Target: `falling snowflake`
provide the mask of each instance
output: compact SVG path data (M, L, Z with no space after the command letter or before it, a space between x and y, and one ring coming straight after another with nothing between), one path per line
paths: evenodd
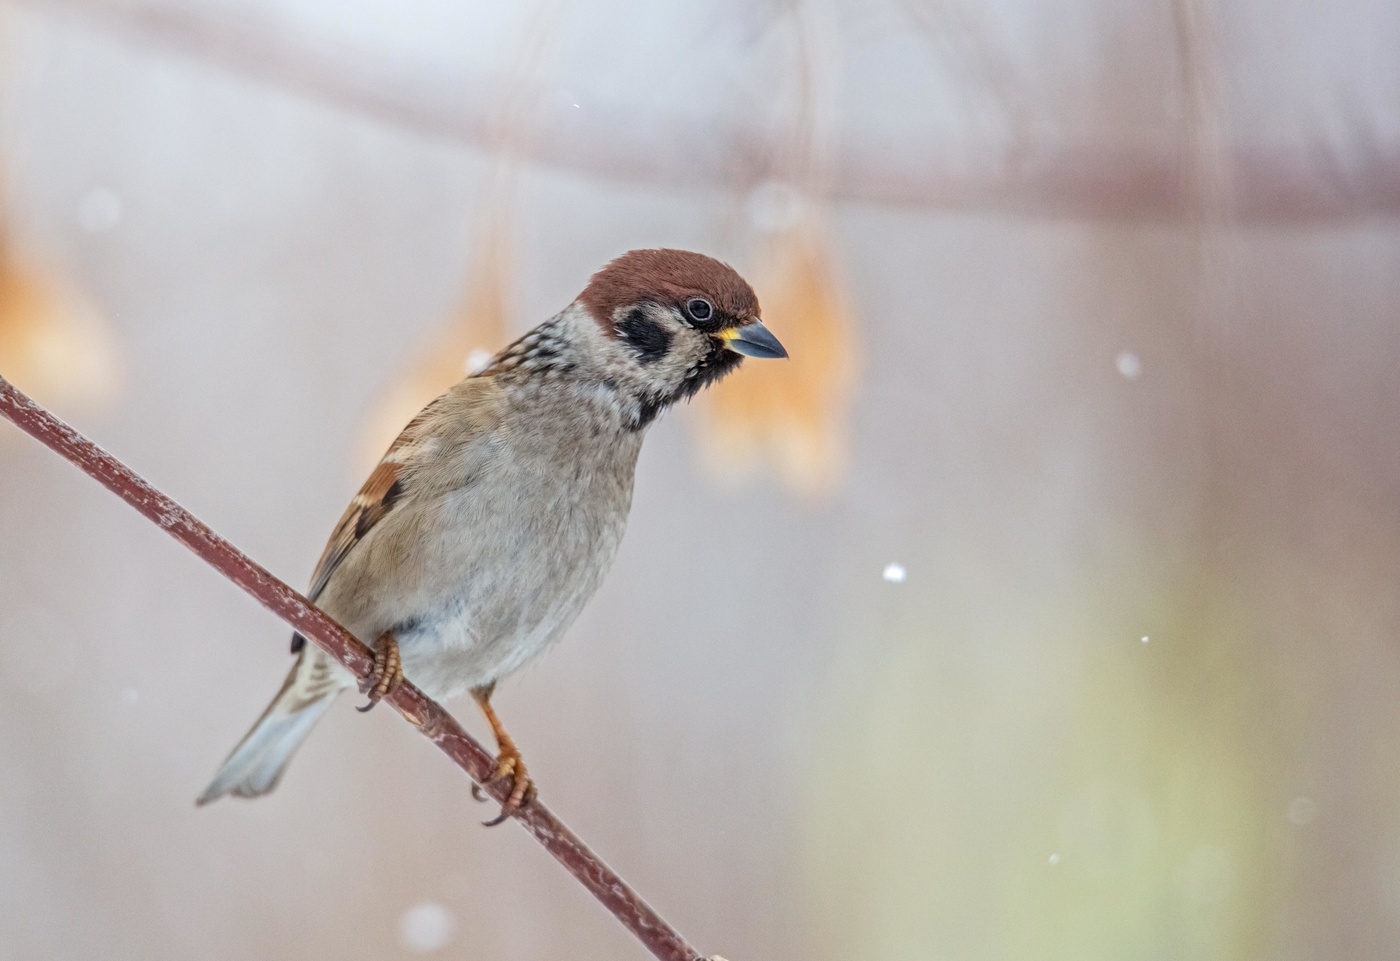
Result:
M420 953L434 952L444 947L452 940L458 923L452 913L444 905L429 902L417 905L404 912L399 921L399 935L401 943L409 950Z
M79 200L76 211L76 218L80 227L87 232L96 234L110 231L120 224L123 213L122 201L114 192L106 187L96 186L87 191Z
M771 233L789 228L796 224L802 213L803 205L802 195L790 184L779 181L766 181L751 191L745 202L746 212L751 223L759 229Z
M907 577L907 572L904 566L898 563L890 563L884 568L882 576L885 581L891 583L904 583Z
M1311 798L1306 796L1297 796L1290 801L1287 808L1287 816L1289 821L1295 825L1302 826L1312 822L1316 816L1317 810L1316 802Z
M466 374L470 375L479 372L488 365L493 355L489 350L477 347L469 351L464 360L463 367Z

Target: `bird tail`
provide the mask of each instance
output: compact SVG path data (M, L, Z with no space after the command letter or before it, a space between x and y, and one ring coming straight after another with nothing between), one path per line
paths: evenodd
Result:
M306 645L279 692L251 729L232 751L196 803L203 805L229 794L252 798L268 793L276 786L291 757L338 694L354 684L353 676L313 645Z

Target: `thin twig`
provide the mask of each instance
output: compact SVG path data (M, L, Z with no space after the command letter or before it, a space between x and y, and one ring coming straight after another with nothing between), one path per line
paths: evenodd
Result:
M1026 143L1004 162L985 163L927 141L896 144L861 133L832 146L826 183L829 199L941 210L966 210L1051 218L1178 221L1192 218L1197 207L1183 177L1185 168L1177 130L1165 128L1155 134L1126 141ZM408 63L297 35L274 18L218 11L210 4L191 5L145 0L20 0L25 6L100 25L116 33L410 130L486 150L501 140L493 95L500 87L488 78L436 70L420 62ZM746 189L766 178L780 141L761 119L696 123L689 116L564 102L542 103L520 136L522 155L537 163L613 181L679 190ZM1242 223L1302 223L1400 216L1400 151L1372 126L1355 125L1343 139L1318 133L1296 146L1240 145L1225 158L1237 174L1236 214Z
M337 623L145 480L0 377L0 414L71 462L155 523L304 636L308 637L358 676L367 675L373 660L369 649ZM537 800L518 812L515 819L661 961L695 961L701 956L621 878ZM407 681L385 699L479 784L491 775L493 757L442 708ZM508 790L498 782L485 788L501 802Z

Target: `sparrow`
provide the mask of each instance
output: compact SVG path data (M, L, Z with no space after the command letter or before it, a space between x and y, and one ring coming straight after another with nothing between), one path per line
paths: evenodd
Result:
M535 788L519 751L489 703L496 684L544 654L564 633L599 586L615 558L630 510L636 463L645 433L663 411L737 369L745 358L784 358L788 353L760 320L758 299L749 284L730 266L705 255L671 248L628 251L596 272L571 305L502 350L483 370L460 381L417 414L395 440L338 522L313 574L308 597L375 651L373 672L363 681L297 633L291 640L296 662L271 703L225 761L196 803L203 805L225 795L257 797L275 788L293 754L337 696L358 686L373 706L406 678L435 700L470 692L492 728L499 751L488 783L511 780L497 824L534 798Z

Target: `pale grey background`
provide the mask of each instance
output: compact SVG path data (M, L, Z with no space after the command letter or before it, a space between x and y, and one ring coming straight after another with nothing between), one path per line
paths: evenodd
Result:
M827 500L798 499L769 477L734 488L708 475L692 447L693 409L666 416L644 450L630 530L614 573L557 653L503 689L497 700L552 806L700 947L742 959L1372 959L1400 954L1400 380L1400 232L1390 217L1196 228L1188 221L1098 221L846 204L831 213L863 352L845 483ZM18 958L382 958L406 954L399 918L416 903L441 903L458 925L443 957L632 959L641 949L518 829L483 830L463 777L392 713L334 710L271 799L194 809L192 798L283 677L287 629L70 466L5 427L0 447L0 956ZM355 437L384 389L458 303L491 157L178 54L58 5L10 6L3 125L7 212L15 242L68 277L104 315L121 348L122 387L108 406L59 411L285 579L301 585L359 477ZM1340 169L1400 139L1400 17L1391 3L1216 4L1230 135L1252 143L1330 143ZM572 4L546 89L582 105L706 124L782 109L759 95L784 69L765 4ZM1024 78L1030 142L1185 141L1169 5L998 3L987 36ZM731 189L668 190L526 164L519 189L519 328L564 306L601 262L630 247L676 244L743 261ZM1009 137L995 98L919 34L897 3L839 8L839 135L995 157ZM508 4L337 2L188 4L465 81L505 71L525 14ZM119 197L121 218L108 229L85 229L78 211L95 188ZM1114 367L1125 349L1142 359L1136 381ZM906 584L880 579L889 561L907 566Z

